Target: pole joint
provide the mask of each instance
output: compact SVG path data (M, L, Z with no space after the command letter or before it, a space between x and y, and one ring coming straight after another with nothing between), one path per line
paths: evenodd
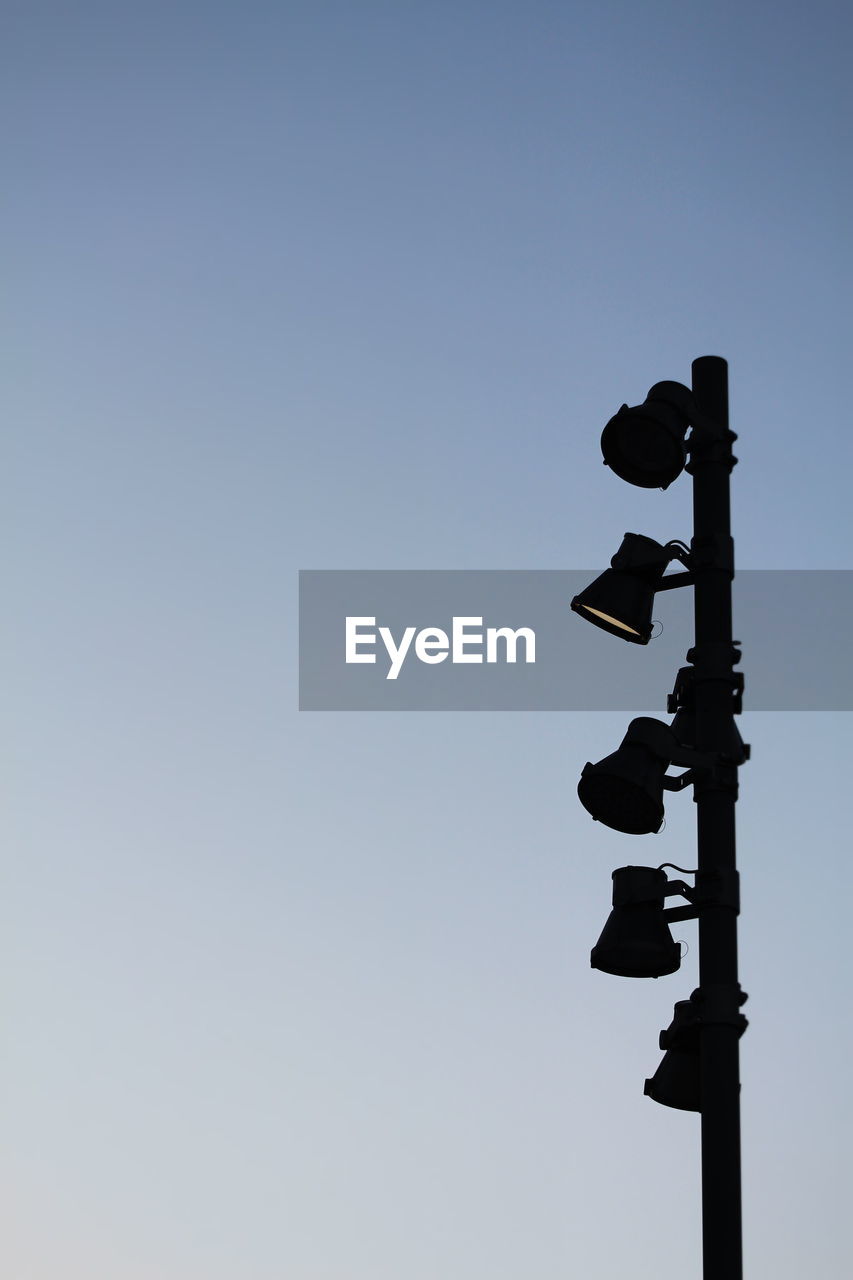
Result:
M693 780L694 788L694 802L704 795L711 793L728 793L736 802L739 794L739 788L737 766L734 762L723 756L719 756L712 768L701 773L697 772Z
M732 445L737 438L737 434L724 425L700 410L694 396L694 407L690 415L691 433L685 442L689 455L685 468L688 474L694 475L696 468L708 463L724 464L729 474L738 460L732 452Z
M690 667L680 669L677 675L675 687L667 700L667 707L671 714L681 711L695 711L695 686L709 682L723 682L729 685L731 692L730 714L735 715L742 713L742 698L745 685L743 672L732 671L733 666L741 661L741 652L736 643L718 642L705 642L689 649L686 655Z
M730 535L724 534L707 534L691 538L689 563L692 571L709 568L720 569L726 572L730 578L734 579L734 540Z
M739 874L735 868L716 868L710 870L697 872L696 881L695 900L700 907L709 906L729 908L739 915L740 909Z
M740 1037L748 1027L748 1019L739 1011L748 998L737 983L715 984L703 984L693 992L690 998L696 1009L699 1027L720 1026L734 1027Z

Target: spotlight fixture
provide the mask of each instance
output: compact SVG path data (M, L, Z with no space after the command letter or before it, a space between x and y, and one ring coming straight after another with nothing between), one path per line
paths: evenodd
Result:
M613 871L613 908L596 945L591 952L591 967L618 976L656 978L676 971L681 963L680 945L673 940L664 913L664 899L670 886L665 871L649 867L627 866Z
M611 559L611 566L571 601L571 609L598 627L625 640L640 644L648 644L652 630L652 609L655 592L686 584L693 579L688 572L664 577L665 568L674 559L689 564L689 554L685 546L675 541L661 544L643 535L626 533L618 551Z
M673 1020L669 1027L660 1033L658 1046L666 1052L654 1075L644 1082L644 1095L663 1105L682 1110L701 1112L700 1053L699 1029L700 1019L694 992L690 999L675 1002Z
M649 834L659 831L664 817L663 790L682 790L695 776L695 768L712 766L717 757L682 746L669 726L653 718L640 716L631 721L622 743L616 751L595 764L586 762L578 786L578 795L583 805L595 820L626 834ZM691 766L686 773L669 777L666 772L670 764Z
M673 1020L668 1028L659 1034L659 1047L666 1052L654 1075L645 1081L644 1094L660 1104L683 1110L701 1112L701 1059L700 1034L706 1026L726 1024L736 1029L739 1038L749 1026L746 1017L738 1010L748 997L738 989L734 1008L727 1007L726 1000L715 999L714 993L700 987L693 991L689 1000L675 1002Z
M604 461L620 478L638 487L666 489L681 473L686 462L685 436L694 407L693 396L687 388L676 382L665 381L654 384L642 405L631 407L623 405L607 424L602 432L601 445Z

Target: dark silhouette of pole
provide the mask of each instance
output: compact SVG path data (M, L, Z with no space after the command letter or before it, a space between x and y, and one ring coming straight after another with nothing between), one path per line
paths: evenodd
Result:
M742 1279L739 1042L744 1022L739 1010L743 999L738 982L737 937L738 906L735 831L736 762L698 776L693 789L697 808L698 888L712 888L715 901L704 906L699 917L701 1135L703 1250L703 1280L738 1280ZM694 560L695 649L688 656L694 667L696 748L729 756L736 733L733 712L737 684L734 666L740 656L732 637L733 546L730 531L730 473L735 461L730 447L734 438L728 427L728 385L726 360L708 355L692 362L692 390L700 414L723 430L719 434L695 430L687 469L693 475L694 536L691 548Z

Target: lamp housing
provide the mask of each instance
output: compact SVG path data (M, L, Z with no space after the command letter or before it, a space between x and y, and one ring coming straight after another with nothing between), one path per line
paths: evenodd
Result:
M676 555L669 548L643 535L626 532L618 551L611 559L611 568L605 571L571 601L571 609L598 627L627 641L645 645L649 641L653 627L652 612L654 597L668 564Z
M665 381L654 384L642 405L631 407L624 404L605 426L600 440L604 462L623 480L638 487L666 489L681 473L687 461L685 438L694 404L692 393L679 382Z
M663 779L670 760L668 737L672 732L661 722L649 717L640 717L632 720L619 749L595 764L586 762L578 786L578 795L581 802L594 819L613 829L629 834L649 834L659 831L664 818Z
M594 819L616 830L629 834L652 834L660 829L664 818L663 790L678 791L695 780L698 771L714 770L720 758L716 753L700 751L681 745L669 725L650 717L638 717L631 721L620 748L595 764L585 763L577 789L580 801ZM681 775L666 774L670 764L691 766Z
M645 1081L643 1093L661 1104L678 1109L702 1112L701 1039L703 1025L724 1023L735 1029L739 1038L747 1028L747 1019L738 1011L747 998L736 984L731 988L724 987L696 988L688 1000L675 1002L673 1019L669 1027L659 1034L659 1047L666 1052L654 1075Z
M626 866L613 871L612 910L595 947L591 950L591 967L616 976L656 978L674 972L680 967L681 955L679 944L673 940L664 915L664 901L668 888L667 874L661 869L637 866Z
M659 1046L666 1052L653 1076L644 1082L644 1095L663 1105L677 1109L699 1112L701 1107L700 1048L700 1026L699 1013L693 998L675 1003L673 1019L669 1027L660 1033Z

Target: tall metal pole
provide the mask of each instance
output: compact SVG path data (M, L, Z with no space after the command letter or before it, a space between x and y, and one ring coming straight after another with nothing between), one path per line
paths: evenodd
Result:
M743 1024L737 962L737 883L735 838L736 762L696 778L694 797L697 805L698 855L697 887L713 889L714 903L703 907L699 920L702 1188L704 1280L742 1280L739 1039ZM734 665L740 656L732 640L731 581L734 573L729 497L733 434L728 429L727 363L722 358L707 356L692 362L692 389L700 415L718 428L715 432L694 428L688 469L693 476L695 647L688 656L694 667L697 749L731 756L736 734L733 711L736 688Z

